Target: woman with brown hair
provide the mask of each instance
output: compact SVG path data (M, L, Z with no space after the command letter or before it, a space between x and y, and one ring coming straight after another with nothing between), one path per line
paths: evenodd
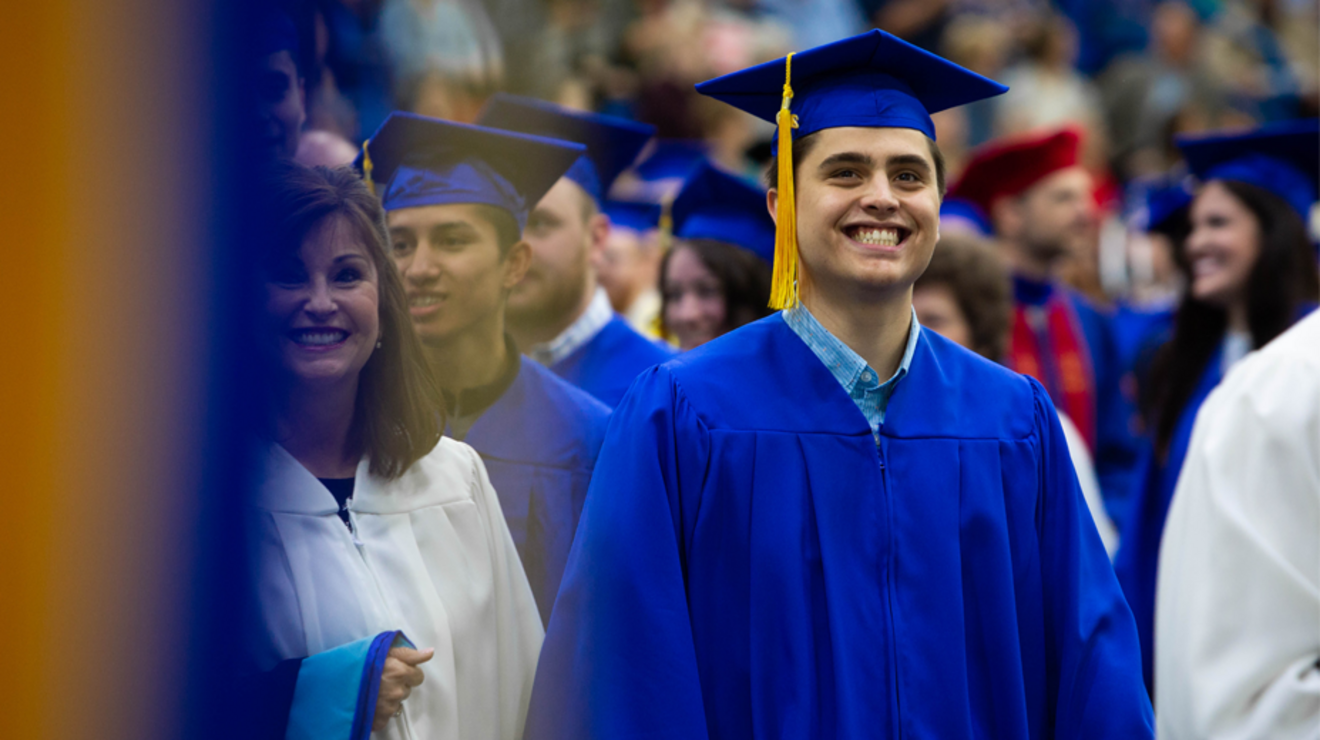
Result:
M249 665L266 678L284 675L271 717L286 718L286 737L364 737L511 738L519 737L543 631L527 581L482 462L470 446L442 437L443 406L413 332L402 282L387 252L387 235L380 203L353 171L281 165L272 175L264 200L269 236L257 267L264 310L258 340L266 366L269 423L249 523L256 604Z
M660 319L662 336L675 342L682 351L690 350L733 330L769 315L770 267L774 245L774 223L767 212L763 192L749 184L708 164L701 165L689 178L672 204L672 225L676 244L663 255L660 268L660 290L662 301Z
M1171 338L1156 352L1142 410L1151 443L1143 458L1137 490L1123 529L1122 544L1114 568L1137 620L1147 684L1153 690L1153 630L1157 565L1164 526L1200 407L1231 366L1252 350L1263 347L1313 308L1320 295L1320 277L1304 219L1315 201L1320 170L1320 128L1314 120L1241 134L1178 141L1190 167L1203 183L1190 206L1190 231L1177 253L1188 287L1176 313Z

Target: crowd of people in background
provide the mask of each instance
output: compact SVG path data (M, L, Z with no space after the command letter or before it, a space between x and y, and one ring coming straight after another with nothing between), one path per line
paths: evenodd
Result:
M932 181L939 177L933 253L911 289L911 339L891 378L832 345L826 329L793 297L783 319L848 390L870 422L884 480L910 475L882 432L892 384L902 379L931 331L991 363L1032 378L1029 390L935 345L941 383L972 378L1025 405L1024 418L1042 436L1031 451L1004 452L1020 440L1010 423L932 403L929 425L888 434L911 442L963 428L953 455L979 474L1074 480L1104 566L1064 547L1036 578L1097 581L1086 619L1132 621L1131 643L1120 625L1100 667L1078 676L1117 686L1132 667L1141 695L1154 698L1162 733L1178 738L1320 727L1320 596L1256 595L1302 616L1272 620L1233 612L1231 592L1204 571L1218 539L1264 569L1231 573L1239 584L1265 584L1313 551L1320 510L1309 498L1294 508L1303 523L1224 510L1223 480L1250 488L1250 474L1227 468L1209 450L1275 467L1279 487L1317 485L1310 468L1280 463L1261 441L1203 428L1200 417L1272 426L1252 414L1311 366L1299 340L1271 345L1320 304L1320 5L1292 0L285 0L262 28L254 131L274 164L265 181L274 236L259 273L269 318L281 338L271 355L272 436L255 526L261 633L256 694L275 719L265 726L315 734L318 720L299 710L345 692L326 676L377 661L375 708L346 712L392 737L521 737L531 704L529 736L646 729L664 716L620 715L573 705L620 698L619 690L655 697L656 677L604 684L625 662L677 649L666 669L736 688L723 701L762 702L723 626L677 639L672 591L687 589L686 608L747 610L748 593L721 594L710 572L744 563L770 514L704 508L680 473L694 445L709 476L742 466L756 484L810 487L838 452L729 440L776 424L719 395L792 393L735 363L753 358L718 338L752 324L742 341L782 342L766 322L784 284L779 124L715 84L785 57L880 28L982 83L1008 86L930 111ZM1277 710L1273 726L1249 707L1206 708L1204 694L1250 683L1225 667L1221 646L1238 639L1239 651L1272 656L1296 685L1266 681L1277 665L1256 665L1256 685ZM584 508L594 478L631 486L630 471L655 472L672 509ZM805 528L856 536L824 508L777 524L812 563L833 544L797 539ZM1270 651L1226 621L1208 627L1185 599L1240 621L1243 630L1302 631L1291 650ZM674 720L743 732L738 707L710 705ZM848 631L868 623L807 612L774 624ZM779 592L826 609L837 583L810 580ZM784 641L780 668L827 660L806 643ZM693 506L749 542L704 540ZM720 385L697 374L721 357L745 384ZM722 668L678 652L729 649L735 663ZM1105 693L1139 726L1142 707L1120 688ZM835 655L840 682L868 675L871 667ZM662 615L623 627L607 618L652 608ZM654 593L624 586L653 574L665 587ZM1304 437L1319 422L1293 419L1287 433ZM972 442L999 439L991 465ZM994 526L1021 527L1003 504ZM908 453L935 465L934 447ZM625 545L645 562L619 563Z

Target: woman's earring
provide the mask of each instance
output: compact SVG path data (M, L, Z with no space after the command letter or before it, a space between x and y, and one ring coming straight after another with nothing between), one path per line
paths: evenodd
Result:
M378 340L375 346L378 349L382 348L383 334L378 337Z

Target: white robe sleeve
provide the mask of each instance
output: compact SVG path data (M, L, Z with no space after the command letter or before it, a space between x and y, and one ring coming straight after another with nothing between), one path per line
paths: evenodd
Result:
M1160 740L1228 738L1320 738L1320 511L1320 317L1308 319L1236 368L1201 408L1166 526L1159 569L1155 647L1157 727Z
M474 495L487 527L493 567L497 642L498 655L491 658L498 661L498 681L500 689L499 712L502 719L501 737L513 740L522 737L537 661L544 636L540 615L497 496L484 465L477 453L469 448L476 469L478 488Z
M1116 528L1107 512L1091 457L1085 441L1080 432L1066 415L1059 411L1058 417L1067 444L1070 457L1087 506L1107 554L1112 561L1118 546L1119 536Z

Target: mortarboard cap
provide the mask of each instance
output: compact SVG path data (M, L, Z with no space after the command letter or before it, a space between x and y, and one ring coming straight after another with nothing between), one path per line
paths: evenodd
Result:
M1136 208L1132 215L1133 225L1145 232L1168 232L1178 219L1186 220L1187 209L1193 199L1193 194L1189 180L1185 175L1180 177L1163 177L1134 182L1133 187L1138 189Z
M1007 92L1007 88L878 29L729 74L697 85L697 91L777 124L776 152L791 149L793 128L797 128L799 137L834 127L890 127L914 129L934 140L936 131L929 114ZM775 264L772 278L771 307L778 309L797 305L796 208L791 156L779 157L777 179L779 186Z
M754 253L768 263L773 263L775 243L775 224L767 210L765 192L737 177L706 164L693 173L672 204L673 233L676 237L686 239L710 239L742 247Z
M609 200L603 204L603 210L613 226L618 226L631 229L639 232L645 232L659 228L663 208L659 204L631 201Z
M631 165L654 133L655 127L611 116L576 111L544 101L497 92L487 103L478 120L480 125L504 130L537 135L578 143L586 146L586 154L565 173L601 204L611 185L621 172Z
M1320 184L1320 119L1307 119L1264 126L1247 133L1190 137L1180 137L1175 141L1183 154L1191 171L1202 181L1221 180L1239 181L1262 188L1284 200L1307 221Z
M650 181L678 178L685 180L707 160L707 147L703 142L674 139L657 139L652 151L632 169L641 180Z
M765 63L699 84L697 90L768 121L776 122L786 84L793 88L791 112L797 119L798 138L824 129L838 127L893 127L917 129L934 140L935 130L929 114L1007 92L1006 87L876 28L868 32L791 55L791 76L788 58Z
M1019 195L1055 172L1075 166L1079 163L1081 136L1076 129L1066 128L1047 133L1039 133L1013 137L989 143L973 153L960 179L949 191L949 197L973 203L985 215L991 215L994 203L1002 198Z
M987 237L992 236L993 229L987 217L974 202L951 196L946 198L941 202L940 211L940 219L941 225L949 224L960 225L980 236Z
M393 112L366 143L356 162L368 181L384 183L381 198L386 211L419 206L461 203L485 204L504 209L514 216L521 230L525 225L529 212L584 151L583 145L447 121L407 113Z

